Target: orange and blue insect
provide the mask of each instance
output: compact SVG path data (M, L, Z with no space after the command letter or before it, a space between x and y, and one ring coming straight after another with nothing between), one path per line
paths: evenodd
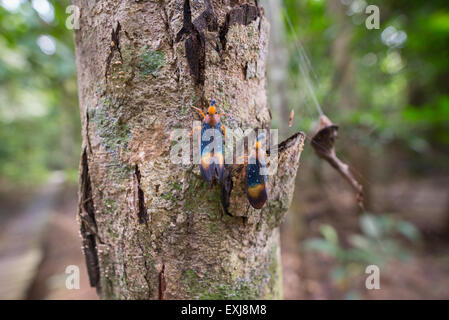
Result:
M260 140L260 136L255 143L253 148L249 151L248 161L246 169L247 195L248 201L254 208L258 209L262 208L267 200L268 196L267 186L266 165L266 159L264 150L262 150Z
M201 157L200 170L203 177L206 181L211 182L216 179L222 183L224 168L223 145L222 140L224 133L224 129L221 125L220 118L223 114L216 114L215 100L212 100L208 109L207 115L204 115L201 109L193 107L201 113L204 118L201 129Z

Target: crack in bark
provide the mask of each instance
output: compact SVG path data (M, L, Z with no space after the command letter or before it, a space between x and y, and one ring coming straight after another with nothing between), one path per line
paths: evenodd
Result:
M179 42L186 37L185 43L186 57L190 70L190 74L194 77L196 85L203 85L205 81L205 39L204 35L200 30L192 21L192 15L190 5L190 0L184 0L184 9L183 26L176 36L175 42Z
M159 274L159 300L165 300L166 283L165 272L165 263L164 265L163 263L161 272Z
M226 15L224 24L220 27L219 34L219 38L222 46L222 50L226 50L226 46L227 42L226 36L228 32L230 27L234 24L239 24L247 26L248 25L262 15L256 1L256 6L245 4L238 7L230 10Z
M184 9L183 26L176 36L175 42L178 42L186 38L185 42L186 56L190 70L190 74L194 77L196 85L203 85L205 81L205 73L206 51L205 45L207 40L202 30L214 31L218 31L218 21L215 15L212 0L205 0L205 6L206 8L195 21L192 22L192 16L190 4L190 0L184 0Z
M135 168L135 172L136 184L135 189L137 189L137 194L136 201L137 199L137 204L135 204L137 211L138 222L141 224L148 224L148 216L147 209L145 203L145 196L143 191L141 187L141 176L140 171L137 164L136 164Z
M120 47L120 36L121 26L120 22L117 22L116 30L112 29L111 35L111 39L110 52L107 58L106 63L105 78L107 83L108 75L108 71L109 71L113 56L115 51L118 51L121 60L123 63L123 59Z
M254 5L245 4L230 10L226 15L225 21L223 25L219 27L217 18L214 12L213 3L211 0L205 0L205 10L201 13L199 17L192 22L192 14L190 4L190 0L184 0L183 17L183 26L176 36L175 43L185 39L186 58L190 69L190 73L195 80L196 85L204 85L205 80L206 46L206 42L213 42L206 38L203 31L206 30L214 32L218 32L218 39L220 42L222 51L226 50L226 36L230 27L234 24L238 23L246 26L262 15L258 4ZM219 46L211 43L212 47L218 52L220 52Z
M136 66L137 57L136 55L132 55L131 60L129 63L129 64L131 68L131 73L129 78L127 79L126 79L125 83L127 86L131 84L134 78L135 78L137 65ZM123 30L126 37L132 44L134 48L135 50L136 48L136 44L134 38L131 36L129 34L126 30Z
M230 205L230 195L232 191L233 187L232 172L232 168L227 170L225 166L225 169L223 175L223 180L221 186L221 202L223 209L223 210L227 215L232 216L229 212L228 210Z
M190 69L190 74L194 77L196 85L204 85L205 79L205 62L206 58L204 34L195 29L194 29L189 37L185 43L186 55Z
M83 250L86 262L90 284L93 287L97 287L97 291L100 291L100 285L99 281L100 277L100 273L98 260L97 243L97 239L101 242L97 235L97 226L95 218L94 203L93 203L91 183L88 166L87 151L85 147L82 155L81 166L80 197L80 203L79 214L81 222L81 233L83 240Z
M175 42L179 42L184 36L185 35L191 33L191 32L193 28L192 17L190 5L190 0L184 0L183 13L183 26L176 36Z
M162 4L161 13L161 17L164 23L168 41L174 58L175 58L175 64L176 62L176 57L174 45L175 41L175 37L170 27L170 21L172 17L172 14L169 15L167 11L166 4L164 1Z
M204 0L206 9L201 13L199 17L192 22L192 16L190 4L190 0L184 0L184 6L183 11L184 15L183 20L183 26L176 36L175 42L181 41L185 36L189 36L194 30L201 31L206 29L210 31L218 31L218 22L217 18L214 13L213 2L210 0Z
M86 119L86 126L85 124L86 137L87 145L89 149L89 153L92 154L92 149L90 140L89 135L89 125L90 121L88 109L88 106L86 106L86 113L85 111Z
M213 6L213 2L210 0L206 0L204 1L206 9L200 14L200 15L193 23L198 30L201 30L206 29L209 31L218 31L218 21L216 16L215 15Z

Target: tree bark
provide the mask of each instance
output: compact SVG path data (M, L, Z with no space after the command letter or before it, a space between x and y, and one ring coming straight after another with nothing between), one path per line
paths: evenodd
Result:
M83 246L91 282L103 299L229 299L278 298L282 297L279 239L278 227L291 201L304 135L298 133L280 147L278 171L275 176L269 176L269 202L260 210L249 208L242 178L238 174L234 179L230 210L232 217L223 214L220 202L220 188L218 184L211 186L202 180L197 165L177 165L170 161L170 132L177 128L192 129L192 120L200 120L199 116L191 111L191 106L204 107L209 99L216 99L218 110L227 114L223 121L228 128L269 128L271 118L266 98L265 59L267 54L268 24L256 2L199 2L195 4L180 0L144 1L97 1L77 0L73 2L81 9L80 28L75 34L83 144L80 168L79 217Z

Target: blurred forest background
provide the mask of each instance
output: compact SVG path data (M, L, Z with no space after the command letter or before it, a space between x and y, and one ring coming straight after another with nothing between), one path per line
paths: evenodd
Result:
M269 63L269 98L274 119L272 125L285 137L299 130L313 136L319 115L314 100L314 94L326 115L340 126L337 153L342 160L349 164L364 187L366 212L359 212L353 190L328 164L317 158L309 144L304 149L292 207L281 230L284 286L284 296L288 299L358 299L449 298L449 5L447 0L436 0L424 2L400 0L265 0L263 4L271 23L272 36ZM89 288L75 216L77 211L77 175L81 140L73 41L73 31L66 27L68 0L0 0L0 298L75 299L95 299L95 291ZM65 286L67 265L78 265L81 269L81 290L67 290ZM372 263L380 267L381 290L367 290L365 268ZM367 30L365 7L372 4L380 8L380 29ZM292 128L287 126L291 109L295 112ZM300 71L310 69L308 75Z

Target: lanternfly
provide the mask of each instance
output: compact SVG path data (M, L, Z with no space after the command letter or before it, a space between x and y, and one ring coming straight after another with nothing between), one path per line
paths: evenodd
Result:
M201 159L200 170L203 177L207 182L212 182L215 178L221 183L223 178L224 165L223 148L222 137L224 134L224 128L220 122L220 117L225 114L216 114L215 100L211 100L207 115L204 114L200 108L193 107L200 112L203 117L203 121L201 129Z

